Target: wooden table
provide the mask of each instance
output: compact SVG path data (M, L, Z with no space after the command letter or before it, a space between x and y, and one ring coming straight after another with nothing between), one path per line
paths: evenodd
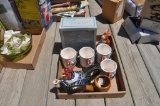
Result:
M50 28L47 32L46 38L39 57L35 70L15 69L3 68L0 74L0 106L135 106L160 106L160 62L160 45L150 44L132 44L129 39L125 31L121 25L125 19L123 19L113 24L109 24L106 20L102 19L101 15L102 9L95 0L89 0L90 4L87 11L86 17L95 16L97 20L98 30L97 34L102 34L106 29L110 29L115 39L118 50L121 60L123 69L122 70L125 83L127 91L126 95L122 98L118 98L86 99L66 100L56 99L54 86L51 82L56 78L57 70L57 63L59 56L59 52L61 45L60 41L59 28L59 22L54 22Z

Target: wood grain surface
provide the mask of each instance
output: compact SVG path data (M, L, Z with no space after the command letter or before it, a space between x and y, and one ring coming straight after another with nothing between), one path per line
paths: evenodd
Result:
M88 0L90 5L87 9L86 17L96 17L97 23L97 35L103 34L106 29L110 29L114 38L117 49L119 55L118 55L121 60L119 63L122 67L122 71L127 93L123 98L112 98L90 99L70 99L72 100L57 99L56 95L56 91L52 82L56 78L57 74L57 64L61 47L61 43L59 31L59 22L53 22L52 26L47 30L47 34L36 66L35 70L18 69L14 69L4 68L0 71L0 106L160 106L160 74L159 72L160 68L160 45L150 44L132 44L127 34L121 25L124 21L124 18L115 23L111 24L101 16L102 10L100 3L96 3L100 0Z

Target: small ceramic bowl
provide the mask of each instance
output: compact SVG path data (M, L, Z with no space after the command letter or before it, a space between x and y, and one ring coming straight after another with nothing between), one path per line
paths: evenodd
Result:
M105 92L109 90L111 86L111 82L109 77L106 75L98 75L94 80L94 86L96 90L101 92Z
M29 33L28 32L21 34L22 33L18 34L12 35L4 44L1 48L1 52L0 52L3 57L10 59L14 59L20 57L22 57L30 51L32 47L32 35Z

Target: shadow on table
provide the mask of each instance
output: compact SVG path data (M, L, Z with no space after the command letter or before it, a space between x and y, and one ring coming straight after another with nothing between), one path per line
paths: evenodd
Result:
M100 14L96 16L95 16L97 21L98 21L103 24L110 24L110 22L103 18L102 17L102 13Z
M62 46L60 42L55 42L53 49L52 54L60 54L60 50L62 49Z
M125 38L130 39L128 35L123 27L124 26L121 26L118 32L117 36L120 36Z
M102 8L102 0L95 0L100 7Z
M53 51L53 54L57 54L58 53L59 54L61 47L61 43L59 42L57 43L55 43ZM50 92L55 94L56 99L59 99L58 96L57 88L55 87L54 86L51 90L50 88ZM59 65L59 61L57 61L57 66L56 79L58 78ZM55 48L55 52L54 50ZM59 58L58 60L60 60Z
M57 93L58 95L57 89L58 88L54 87L51 89L50 90L51 93L55 93L56 100L57 98L58 100L58 96Z
M124 12L123 17L124 21L128 16L132 16L125 11Z

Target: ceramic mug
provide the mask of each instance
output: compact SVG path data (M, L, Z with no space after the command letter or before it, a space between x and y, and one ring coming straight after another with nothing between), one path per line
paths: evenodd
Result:
M89 67L89 66L94 64L95 58L95 51L90 47L82 47L79 51L80 58L80 62L81 66L86 68Z
M70 47L68 47L64 48L61 52L60 55L62 59L63 66L66 68L70 66L72 66L76 65L76 60L77 54L76 50Z
M111 55L112 51L111 47L107 44L99 44L96 48L97 53L96 60L99 64L102 60L106 59L109 59Z
M101 68L108 76L108 77L112 79L112 77L113 79L116 73L117 68L117 64L114 60L110 59L104 59L100 64Z

